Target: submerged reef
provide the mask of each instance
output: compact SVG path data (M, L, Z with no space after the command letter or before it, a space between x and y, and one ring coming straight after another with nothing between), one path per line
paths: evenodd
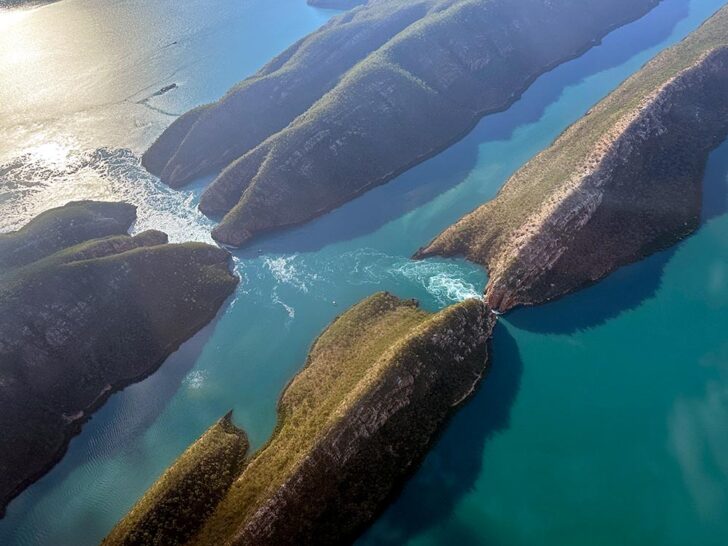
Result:
M488 268L489 280L486 291L487 304L497 311L545 302L599 280L621 266L669 247L699 227L703 176L709 153L728 137L728 8L723 8L686 39L654 58L509 179L495 198L455 223L417 253L417 257L462 255Z
M466 134L485 115L508 108L537 76L590 48L613 28L638 18L655 6L659 0L599 0L591 2L572 0L413 0L375 0L334 18L323 27L290 47L215 103L196 108L176 120L143 155L143 165L171 187L179 187L203 175L220 172L202 195L200 209L210 217L224 216L212 234L217 241L238 247L263 232L308 221L387 181L442 150Z
M152 230L129 236L127 232L136 217L135 208L127 203L75 202L43 213L15 233L0 234L0 438L0 508L46 472L62 457L71 438L80 431L82 423L114 392L153 373L178 346L211 321L239 281L229 270L229 253L219 248L202 243L168 244L166 234Z
M470 299L432 315L420 309L416 303L381 292L357 304L334 321L313 344L304 368L286 388L279 402L279 422L269 442L251 457L210 515L191 539L165 544L219 545L323 545L351 542L382 509L405 478L416 468L448 417L472 394L488 368L487 342L495 319L480 299ZM107 538L106 545L131 544L123 537L144 535L153 530L132 511ZM143 499L154 498L150 491ZM151 491L164 487L158 483Z

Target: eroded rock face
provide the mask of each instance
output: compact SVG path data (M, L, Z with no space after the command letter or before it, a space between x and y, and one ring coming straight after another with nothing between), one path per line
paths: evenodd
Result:
M336 319L314 342L304 367L286 388L279 403L279 423L270 441L247 462L198 532L184 544L205 545L234 544L296 546L350 543L385 505L391 495L424 456L444 422L473 392L489 367L487 345L495 318L480 299L465 301L432 315L418 308L416 302L381 293L364 300ZM117 540L131 529L139 536L139 514L133 510L111 534L107 544L128 544ZM165 481L164 496L184 500L190 493ZM151 507L154 490L161 490L158 482L137 506ZM201 502L195 495L189 499L190 505ZM189 506L183 501L178 510L189 511ZM184 463L186 453L172 469Z
M217 102L179 118L145 155L144 164L167 183L177 187L207 172L224 169L202 196L200 209L210 216L225 216L213 234L218 241L238 247L263 231L305 222L388 180L439 151L468 132L481 117L509 106L541 73L589 48L611 29L645 14L658 0L575 1L509 0L377 0L337 17L315 33L299 42Z
M317 443L301 462L293 474L258 508L235 534L231 544L261 546L266 545L341 544L351 542L382 508L396 485L400 484L425 454L444 421L474 390L485 372L487 359L486 343L492 327L492 317L480 300L472 300L442 312L441 317L416 332L391 354L392 364L380 378Z
M0 271L0 438L0 508L55 464L63 454L72 436L79 432L82 423L115 391L143 378L157 369L170 353L212 319L238 282L229 270L229 253L216 247L195 243L169 245L165 234L152 230L130 237L124 233L135 217L134 208L124 204L83 202L48 211L17 232L0 237L6 263L24 264Z
M702 177L709 153L728 137L728 10L723 9L688 39L654 59L510 179L496 198L450 227L417 255L421 257L434 254L463 255L488 267L490 277L485 296L491 308L504 311L518 305L529 305L544 302L599 280L617 268L672 245L696 229L700 218Z

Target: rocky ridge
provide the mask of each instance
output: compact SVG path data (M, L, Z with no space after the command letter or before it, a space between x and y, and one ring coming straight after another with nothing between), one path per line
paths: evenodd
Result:
M686 40L657 56L518 172L504 186L495 199L467 215L418 252L417 257L462 255L487 267L490 275L485 297L492 308L502 312L518 305L530 305L548 301L598 280L619 267L674 244L697 228L700 220L702 176L709 153L728 136L728 9L722 9Z
M484 0L377 0L332 19L325 27L303 39L233 90L217 103L201 107L178 119L144 155L144 165L168 184L177 187L201 175L223 169L201 198L200 209L211 216L225 215L212 236L223 243L239 247L261 232L305 222L388 180L438 152L467 133L482 116L506 108L542 73L589 48L612 29L647 13L658 0L580 2L573 0L540 1Z
M112 393L153 373L176 348L211 320L239 282L229 271L229 253L219 248L199 243L167 244L166 234L153 230L130 236L125 233L135 219L135 207L121 203L76 202L44 213L17 232L0 235L0 437L0 508L48 470L62 457L71 438L80 431L81 425Z
M383 507L398 486L423 457L446 419L474 391L487 369L487 342L495 319L479 299L468 300L432 315L419 309L416 304L382 292L364 300L335 320L313 344L306 365L285 390L279 403L279 423L270 441L252 457L203 526L186 544L204 545L221 544L279 545L336 544L351 542Z

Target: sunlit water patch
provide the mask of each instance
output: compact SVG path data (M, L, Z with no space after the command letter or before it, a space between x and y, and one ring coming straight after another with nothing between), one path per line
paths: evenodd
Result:
M213 224L196 209L197 195L191 191L175 191L162 184L141 166L140 159L129 150L101 148L84 152L57 144L52 143L33 149L0 167L0 232L17 229L41 212L76 200L123 201L137 205L137 220L133 227L134 232L153 228L165 231L173 242L193 240L211 242L210 231Z
M242 282L216 321L169 359L156 374L112 397L92 418L58 467L14 501L0 525L0 544L82 546L95 544L178 454L223 414L233 408L235 422L247 430L254 448L263 444L275 426L277 396L305 361L308 348L326 324L352 304L380 289L417 300L432 311L482 292L486 278L481 268L458 260L410 261L411 254L454 220L494 194L508 176L656 52L685 35L721 3L716 0L664 0L651 16L616 32L588 54L540 79L509 111L485 119L466 139L388 184L303 227L271 235L249 249L234 252L234 266ZM683 464L658 467L691 482L696 495L705 490L707 454L722 454L714 432L721 424L705 420L706 408L724 403L721 395L704 396L705 382L694 377L695 389L673 413L674 391L656 384L662 361L649 370L637 358L628 369L607 376L602 372L627 361L632 346L640 347L657 322L669 316L660 344L682 337L686 318L675 311L668 298L634 323L612 321L587 354L588 340L574 335L499 329L493 341L498 360L478 397L462 411L464 427L455 422L423 475L427 487L414 489L403 510L381 521L364 543L376 544L394 528L394 544L491 543L532 543L565 544L557 529L571 526L584 506L594 507L585 523L600 524L607 544L623 543L624 533L651 519L657 505L688 514L691 497L671 480L647 504L640 475L646 455L658 462L666 450L680 451ZM299 0L220 1L226 10L211 14L207 2L190 0L178 9L196 6L196 16L180 26L179 48L167 47L178 37L153 33L155 65L138 65L153 77L134 77L138 55L131 55L114 81L127 96L145 96L173 75L180 88L159 98L155 106L177 112L220 95L229 83L263 63L276 51L326 18ZM138 140L125 123L90 148L54 135L68 128L56 120L53 128L40 127L32 146L21 146L34 157L6 161L14 180L1 207L15 218L5 221L10 230L38 211L67 199L110 196L128 199L140 206L140 224L203 240L211 224L194 209L199 188L172 193L139 168L138 159L122 148L138 149ZM153 21L171 11L172 2L97 2L85 2L83 10L129 10L124 18L104 17L108 24L125 21L112 35L124 34L125 26L145 36L131 21ZM79 0L64 0L53 7L72 19ZM593 538L587 525L570 535L576 545ZM553 313L539 324L554 327L573 314ZM706 339L719 339L720 321L702 328ZM710 280L719 295L723 270L712 266ZM536 540L528 534L545 530L562 540ZM645 434L663 429L671 415L673 436ZM713 251L707 246L690 258L697 264ZM120 132L130 132L129 141L110 149ZM515 434L505 436L511 404ZM219 29L226 38L212 47L209 40ZM119 123L104 109L104 128ZM506 442L484 444L496 430ZM588 314L595 306L586 301L576 314ZM151 18L139 17L145 8L156 11ZM32 35L42 38L46 29L41 24ZM88 74L107 63L91 62ZM146 121L130 120L148 133ZM697 452L684 448L698 438ZM695 354L695 347L684 346L684 355ZM624 348L624 352L602 351L604 347ZM639 499L625 511L625 499ZM69 145L44 147L49 140ZM693 522L684 531L701 532ZM519 337L516 349L507 332ZM36 164L23 178L24 165ZM722 482L709 474L711 487ZM67 94L62 85L54 101ZM130 105L131 119L141 107ZM704 511L715 510L715 499Z

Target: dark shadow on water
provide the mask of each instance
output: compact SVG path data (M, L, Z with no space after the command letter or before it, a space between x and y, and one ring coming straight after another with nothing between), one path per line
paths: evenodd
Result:
M714 218L722 215L728 212L728 139L723 144L713 151L707 164L706 169L703 187L702 211L701 220L704 223Z
M626 311L638 307L641 303L655 295L660 285L665 267L677 250L678 244L669 249L655 254L639 262L620 268L606 278L594 285L545 305L517 309L509 313L505 319L519 328L536 332L566 334L600 325ZM728 140L710 154L704 175L701 224L728 212Z
M155 422L179 388L184 378L194 365L213 332L219 316L180 346L178 350L167 358L160 368L145 379L112 395L101 408L97 410L83 426L82 432L71 440L68 450L59 463L49 472L10 503L7 517L0 521L0 544L6 530L11 530L14 521L33 508L36 500L42 498L64 481L79 467L93 460L97 463L108 460L135 445L135 441Z
M514 309L503 318L518 328L541 333L566 334L600 325L624 312L637 307L644 301L654 296L659 287L664 268L670 260L675 251L675 247L653 255L637 263L622 267L604 279L591 286L547 304L531 307Z
M358 545L398 545L435 525L449 516L460 499L472 489L483 465L483 456L486 443L499 432L508 428L511 408L519 391L522 372L522 363L516 343L503 325L496 325L491 345L492 368L476 394L454 417L415 475L407 482L400 495L384 513L372 529L366 532L359 541Z
M518 127L537 122L543 115L547 107L556 101L567 87L577 84L590 76L620 65L635 55L658 44L669 36L677 23L688 15L688 0L665 0L643 18L614 31L605 38L602 43L576 59L565 63L538 78L515 104L503 112L487 116L463 139L427 161L414 167L387 184L374 189L337 209L303 226L272 233L260 238L246 253L278 253L315 251L329 244L353 239L370 233L387 223L427 203L464 180L476 165L479 144L509 139Z

